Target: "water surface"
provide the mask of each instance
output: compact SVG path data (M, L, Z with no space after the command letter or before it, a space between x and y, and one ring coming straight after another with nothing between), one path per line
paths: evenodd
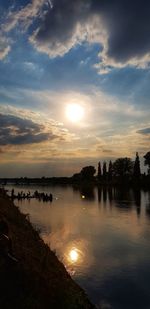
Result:
M92 302L98 305L104 305L105 308L124 309L150 309L150 295L149 291L150 283L150 192L126 190L122 191L111 189L83 188L79 190L71 187L23 187L19 186L15 188L15 192L23 190L24 192L30 190L31 193L35 191L52 193L54 197L53 202L43 202L33 199L30 200L14 201L20 208L22 212L30 214L30 220L41 232L43 238L57 254L58 258L63 262L68 271L77 283L85 289Z

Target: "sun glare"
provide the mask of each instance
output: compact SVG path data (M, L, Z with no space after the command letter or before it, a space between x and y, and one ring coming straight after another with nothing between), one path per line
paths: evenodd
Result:
M84 110L82 106L78 104L69 104L68 106L67 104L66 111L66 115L67 117L70 121L76 123L74 122L78 122L83 118L84 114Z
M72 249L69 254L70 258L72 262L76 262L77 261L79 256L77 251L75 250L77 249Z

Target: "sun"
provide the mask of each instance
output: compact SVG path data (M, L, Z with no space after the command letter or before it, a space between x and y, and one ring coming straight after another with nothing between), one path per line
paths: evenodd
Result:
M66 115L67 117L70 121L75 123L78 122L83 118L84 114L84 110L82 106L78 104L74 104L76 103L72 104L68 104L66 108Z

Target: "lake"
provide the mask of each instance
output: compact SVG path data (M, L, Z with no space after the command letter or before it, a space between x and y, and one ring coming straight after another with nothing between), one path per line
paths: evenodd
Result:
M85 290L92 302L98 306L102 304L104 308L123 309L150 309L150 294L149 290L150 284L150 192L128 190L120 191L116 189L80 188L73 188L69 186L64 187L58 186L46 187L34 186L14 186L15 193L22 191L32 193L36 190L47 193L52 193L54 198L52 202L43 202L35 199L19 201L15 200L15 204L19 206L20 210L24 213L29 213L31 222L40 230L41 235L44 240L56 253L58 257L63 263L68 271L76 282ZM7 186L7 189L11 190L11 186Z

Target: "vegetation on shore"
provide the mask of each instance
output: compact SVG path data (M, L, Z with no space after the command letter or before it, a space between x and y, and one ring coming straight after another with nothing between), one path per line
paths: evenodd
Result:
M148 168L146 173L141 174L140 159L138 153L137 153L134 161L127 157L119 158L113 162L110 160L108 165L104 160L103 165L99 160L97 169L93 166L86 166L82 168L80 172L75 174L71 177L51 177L31 178L25 177L9 179L9 178L0 179L0 183L4 185L11 183L18 185L32 185L30 184L39 185L52 185L63 184L80 185L84 183L93 183L97 185L104 185L115 186L120 185L124 186L124 184L128 186L139 187L145 187L150 188L150 152L147 152L144 157L144 163Z
M14 256L18 259L18 262L10 262L0 253L0 308L7 309L46 309L55 308L74 309L78 308L89 309L95 308L90 302L82 289L73 281L63 265L57 258L56 256L43 241L27 219L27 216L21 213L15 205L11 202L7 196L2 196L2 192L0 195L0 218L7 222L12 243L12 248Z

